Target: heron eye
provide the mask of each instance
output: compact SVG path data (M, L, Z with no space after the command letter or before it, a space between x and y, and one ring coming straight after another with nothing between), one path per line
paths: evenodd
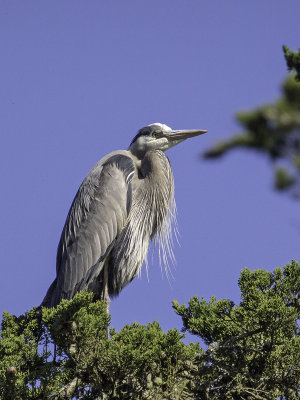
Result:
M161 131L154 131L152 135L153 137L157 138L161 133Z

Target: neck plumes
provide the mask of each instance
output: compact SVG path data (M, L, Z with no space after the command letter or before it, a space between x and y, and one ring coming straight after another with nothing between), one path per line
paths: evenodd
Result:
M159 150L153 150L148 152L147 152L141 164L141 168L142 174L146 182L144 188L147 190L148 204L151 210L151 215L153 215L151 238L154 238L155 242L159 242L159 247L160 259L166 267L167 266L169 257L174 262L174 257L172 249L172 230L177 231L176 212L176 208L174 196L174 182L172 169L168 158L165 153Z

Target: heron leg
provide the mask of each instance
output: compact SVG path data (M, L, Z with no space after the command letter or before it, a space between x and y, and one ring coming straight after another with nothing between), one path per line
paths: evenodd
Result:
M108 285L108 263L106 263L104 264L103 277L103 288L101 298L101 300L105 302L107 307L106 310L107 314L109 313L110 297L109 298ZM109 327L107 327L107 337L109 337Z
M102 299L106 304L107 306L107 313L109 313L110 297L109 298L108 287L108 265L106 262L104 265L103 278L103 282Z

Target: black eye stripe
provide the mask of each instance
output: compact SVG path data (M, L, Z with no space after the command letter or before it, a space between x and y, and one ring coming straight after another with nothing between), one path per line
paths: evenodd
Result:
M161 127L158 125L154 125L156 124L150 126L146 126L146 127L140 129L137 134L133 139L130 144L130 147L139 137L144 136L152 136L154 132L158 132L161 133L162 131Z

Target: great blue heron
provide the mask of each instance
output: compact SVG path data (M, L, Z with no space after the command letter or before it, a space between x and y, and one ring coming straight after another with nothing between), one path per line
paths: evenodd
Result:
M49 307L55 306L63 299L71 299L77 292L86 288L95 293L95 297L104 300L109 306L110 296L116 296L139 272L146 257L150 240L157 238L162 242L163 252L172 252L170 247L171 235L170 225L174 216L174 186L172 169L169 160L164 152L188 138L203 134L207 130L173 130L164 124L154 123L140 129L127 150L121 150L110 153L100 160L89 173L81 185L73 201L63 229L58 247L56 266L56 278L49 288L41 305Z

